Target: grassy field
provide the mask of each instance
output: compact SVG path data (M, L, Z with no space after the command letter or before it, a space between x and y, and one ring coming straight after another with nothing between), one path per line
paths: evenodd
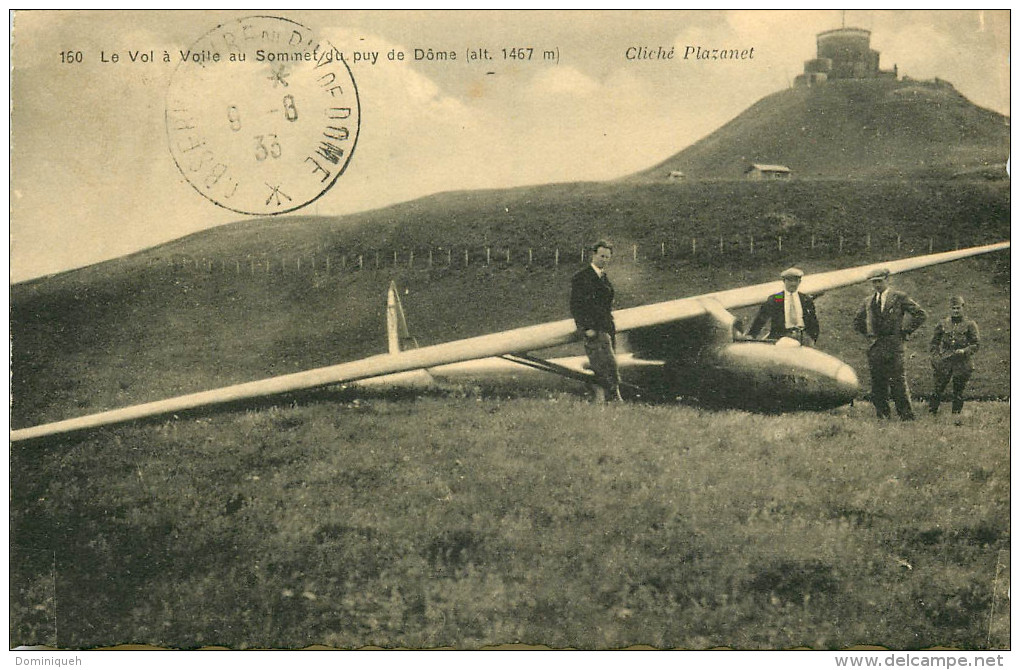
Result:
M129 642L181 648L215 645L233 647L473 647L511 643L602 649L644 644L665 648L842 648L866 643L907 650L930 647L1001 648L1009 645L1008 578L995 580L1009 552L1009 405L995 402L969 403L960 427L947 416L880 424L863 403L832 412L768 416L657 405L592 406L565 394L508 398L498 389L419 396L353 395L348 390L295 400L288 406L223 412L96 431L88 435L14 447L11 456L11 643L83 648Z

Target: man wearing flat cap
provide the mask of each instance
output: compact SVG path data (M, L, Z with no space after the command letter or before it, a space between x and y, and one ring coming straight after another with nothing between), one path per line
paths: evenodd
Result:
M777 340L782 337L792 338L806 346L813 346L819 337L820 329L812 296L800 293L798 289L804 272L796 267L792 267L783 271L780 275L784 283L784 290L768 297L761 306L747 334L750 338L757 338L766 323L769 323L769 338Z
M952 413L956 415L960 414L964 405L963 394L966 385L974 369L972 357L981 343L977 323L964 315L964 299L959 296L951 296L949 303L950 315L937 322L930 344L930 353L934 376L934 391L929 403L929 410L932 415L937 414L943 394L948 384L952 381Z
M871 398L879 418L891 418L888 400L891 394L899 418L904 421L913 420L914 416L904 370L904 356L905 340L925 322L927 314L918 304L905 293L889 287L889 271L883 268L871 270L867 278L873 290L858 312L854 321L855 330L867 336L871 344L868 353L868 359L872 383Z

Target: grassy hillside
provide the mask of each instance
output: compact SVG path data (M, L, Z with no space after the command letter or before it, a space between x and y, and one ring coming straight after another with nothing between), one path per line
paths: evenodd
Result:
M739 177L749 163L782 164L791 168L795 178L947 178L980 174L990 178L1006 179L1005 166L1009 144L1009 119L971 103L946 82L925 82L906 80L849 80L828 82L824 85L784 90L762 99L720 129L660 164L633 177L637 180L664 180L672 169L682 171L691 179Z
M16 285L14 299L32 295L35 285L50 290L73 290L77 283L101 281L177 257L206 258L246 264L249 258L330 255L335 263L343 256L351 268L359 253L371 260L379 250L384 263L396 249L403 258L416 249L421 263L429 250L470 249L475 260L484 248L512 249L517 256L528 248L575 250L597 235L610 234L620 245L686 242L693 236L705 240L753 235L817 235L831 240L841 234L860 241L869 232L878 239L893 239L897 233L918 241L933 236L944 248L957 238L972 243L1009 237L1009 183L947 180L859 180L851 179L768 183L727 180L674 183L577 183L544 185L501 190L444 193L363 213L341 217L293 216L247 220L196 233L152 249L76 271Z

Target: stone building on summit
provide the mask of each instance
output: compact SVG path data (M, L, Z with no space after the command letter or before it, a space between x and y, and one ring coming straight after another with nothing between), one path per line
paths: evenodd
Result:
M831 80L860 79L897 78L898 70L895 65L892 71L879 69L879 52L870 48L870 31L864 29L844 27L819 33L817 37L817 58L805 61L803 74L797 76L794 82L795 86L811 86Z

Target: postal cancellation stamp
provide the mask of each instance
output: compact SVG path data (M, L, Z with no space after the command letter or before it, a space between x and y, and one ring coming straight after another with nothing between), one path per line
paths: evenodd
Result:
M182 175L195 190L219 206L242 214L271 215L292 212L314 201L329 190L348 166L354 151L360 124L360 106L356 82L340 50L305 26L288 19L270 16L251 16L219 25L182 52L181 61L171 80L166 101L166 127L170 151Z

